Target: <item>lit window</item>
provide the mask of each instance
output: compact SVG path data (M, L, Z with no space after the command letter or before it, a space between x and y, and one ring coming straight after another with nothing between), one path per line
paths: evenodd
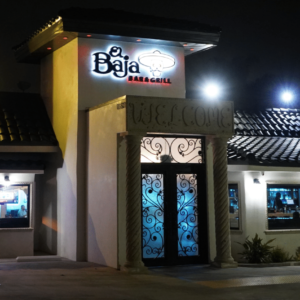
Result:
M273 184L267 184L267 197L268 219L268 230L289 229L300 229L300 221L298 207L299 209L299 199L300 185Z
M238 190L238 184L229 184L228 186L229 198L229 202L230 228L232 230L239 230L240 228L239 211L240 211L239 207L240 207L239 203Z
M0 228L18 228L29 227L29 218L30 198L29 200L30 189L29 185L23 185L15 184L10 186L0 185Z

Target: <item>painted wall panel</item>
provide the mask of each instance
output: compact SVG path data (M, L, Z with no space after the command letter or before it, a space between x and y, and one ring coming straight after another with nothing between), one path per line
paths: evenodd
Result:
M53 209L57 210L57 254L71 259L76 260L76 255L77 235L76 231L77 221L77 183L76 179L77 155L77 133L78 111L78 56L77 39L76 39L44 58L41 63L41 94L43 98L62 153L61 154L63 160L60 162L58 157L56 162L58 166L57 175L57 195L49 201L45 197L43 217L51 220L53 217ZM49 245L53 244L52 241L46 241ZM47 229L52 231L52 227Z
M0 229L0 241L3 241L2 243L0 242L0 258L15 258L18 256L33 256L33 229Z
M118 267L118 240L117 219L118 215L117 194L118 189L117 182L117 164L118 154L117 133L125 131L125 109L117 110L116 103L93 110L89 112L88 125L88 183L87 187L88 191L87 210L87 257L89 261L116 268Z

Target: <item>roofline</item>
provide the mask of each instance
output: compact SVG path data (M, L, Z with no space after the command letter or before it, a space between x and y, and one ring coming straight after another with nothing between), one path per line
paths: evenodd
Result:
M15 153L51 153L60 151L58 146L31 146L13 145L6 145L4 146L0 146L0 153L14 152Z
M240 172L244 171L251 172L264 172L269 171L288 172L300 172L300 165L299 167L285 166L270 166L252 165L228 165L227 168L228 172Z
M14 173L22 174L20 173L25 174L23 173L32 174L44 174L44 170L42 169L11 169L7 168L9 169L0 169L0 174L3 173L16 174Z
M132 38L132 42L136 42L136 38L142 38L159 40L157 43L172 42L179 47L183 47L183 43L207 44L210 48L217 45L221 34L215 30L207 31L198 31L163 28L130 24L118 24L96 20L80 20L62 17L54 19L41 29L37 31L24 42L14 47L15 55L18 62L33 63L39 63L40 59L70 42L77 37L84 37L87 33L99 35L98 39L104 36L109 39L108 35L122 36ZM65 35L69 36L67 40L62 39ZM52 47L51 51L47 50L48 47Z

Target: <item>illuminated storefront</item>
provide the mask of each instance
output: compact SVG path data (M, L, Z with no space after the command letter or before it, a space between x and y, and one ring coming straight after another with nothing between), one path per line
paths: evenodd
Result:
M43 230L43 225L40 221L43 208L41 206L42 203L39 196L40 186L39 181L44 175L45 167L50 156L58 152L57 141L42 100L39 95L26 93L18 93L0 92L0 129L0 150L1 154L0 167L0 258L15 258L19 256L32 256L34 253L34 243L35 237L39 235L41 230Z
M40 196L45 208L41 216L44 231L35 242L37 248L75 260L86 260L109 266L138 272L145 270L144 265L166 265L213 262L220 267L237 267L236 262L231 258L229 219L228 204L227 181L226 140L233 135L233 102L211 103L194 99L185 99L185 56L216 46L221 30L203 24L132 14L124 12L108 10L100 15L98 10L69 9L60 12L60 16L26 42L15 48L16 58L21 62L39 63L41 68L41 93L61 151L61 157L57 157L47 167L45 175L40 182ZM111 23L111 15L118 19L118 23ZM52 200L50 195L54 190L56 196Z
M235 126L235 134L228 142L228 172L231 228L232 254L235 259L240 259L241 246L236 242L243 243L248 235L251 239L256 234L265 241L273 239L272 245L282 247L293 256L298 246L297 240L300 236L299 201L299 192L300 188L299 179L299 160L300 148L299 129L300 111L296 109L285 109L271 108L252 111L237 111L234 116ZM235 191L231 191L234 186ZM236 226L232 226L233 221Z

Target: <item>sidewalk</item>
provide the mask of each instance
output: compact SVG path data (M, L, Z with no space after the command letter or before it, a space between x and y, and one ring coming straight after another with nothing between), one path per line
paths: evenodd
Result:
M207 266L181 266L169 268L151 268L148 275L132 275L109 268L90 263L84 263L65 260L56 262L0 262L0 300L20 300L76 299L111 299L134 300L149 299L168 300L221 299L261 299L296 299L300 298L300 266L261 268L250 268L240 267L236 269L218 269Z

